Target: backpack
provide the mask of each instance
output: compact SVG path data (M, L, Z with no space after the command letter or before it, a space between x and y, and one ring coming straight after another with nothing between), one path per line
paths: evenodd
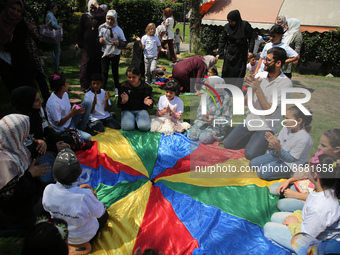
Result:
M60 134L60 139L66 143L68 143L73 151L81 150L85 147L85 143L81 136L81 135L77 129L73 128L65 128Z

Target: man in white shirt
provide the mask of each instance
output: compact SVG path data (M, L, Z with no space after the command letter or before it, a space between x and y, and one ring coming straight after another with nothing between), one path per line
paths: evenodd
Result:
M277 47L269 49L267 55L264 60L265 65L264 72L256 76L256 78L246 79L246 85L252 88L252 92L251 96L248 89L248 93L245 97L245 105L247 105L248 97L252 97L252 104L255 109L260 110L271 110L274 99L273 94L276 91L277 106L273 113L266 115L257 115L251 112L248 113L245 121L237 126L227 137L224 142L224 147L228 149L238 149L245 148L245 157L250 160L265 153L268 146L268 142L265 138L265 132L269 131L273 133L277 132L279 130L282 117L281 114L281 89L293 86L292 82L282 73L281 68L285 62L286 58L286 53L284 49Z

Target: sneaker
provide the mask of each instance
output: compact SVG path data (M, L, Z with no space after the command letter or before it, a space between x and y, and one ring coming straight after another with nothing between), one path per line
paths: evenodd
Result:
M175 66L177 64L175 63L170 63L169 66Z

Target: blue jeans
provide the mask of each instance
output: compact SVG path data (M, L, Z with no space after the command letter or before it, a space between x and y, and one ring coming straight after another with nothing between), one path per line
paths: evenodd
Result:
M109 118L94 121L89 123L88 126L93 130L100 132L105 132L105 126L114 129L120 129L121 127L119 123L114 119L111 117L107 117Z
M282 225L282 223L287 216L291 215L291 213L285 212L278 212L273 214L271 218L271 222L266 223L263 229L264 229L264 234L267 239L271 241L275 244L279 246L292 252L293 250L291 243L292 236L290 231L286 225Z
M257 174L259 178L266 180L272 180L284 178L285 179L290 178L291 174L290 168L279 158L275 156L271 153L267 153L269 154L262 155L252 159L249 164L250 167L257 168Z
M249 131L247 127L240 123L236 128L235 127L227 137L224 142L224 148L229 149L236 150L244 148L245 150L245 157L250 160L265 153L268 147L268 142L265 138L265 133L268 131Z
M293 212L297 210L302 210L304 205L304 203L302 200L294 198L283 198L279 200L277 204L278 209L283 212ZM271 194L276 195L278 195L276 191L276 190L281 183L275 183L271 185L269 190ZM294 185L292 184L291 184L287 187L295 191L297 191Z
M180 43L175 43L176 53L176 54L180 54Z
M132 111L124 110L123 112L122 110L121 121L121 126L122 130L129 131L133 130L135 129L135 125L137 122L137 126L140 131L146 131L150 130L151 123L148 111L144 110L140 110Z
M88 124L92 106L92 102L89 100L85 100L81 102L81 105L83 105L85 109L85 112L82 114L78 114L72 117L71 123L69 127L72 128L77 128L85 142L87 142L91 141L91 135L83 130L86 130Z
M55 72L59 71L59 62L61 51L60 47L60 43L56 44L55 44L53 48L54 65L54 70Z

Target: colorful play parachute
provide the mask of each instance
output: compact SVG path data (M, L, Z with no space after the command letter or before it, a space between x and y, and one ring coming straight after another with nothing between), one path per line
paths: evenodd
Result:
M244 178L243 173L236 173L230 178L218 178L208 173L197 174L193 162L202 169L206 166L223 165L246 166L248 162L244 157L243 151L231 151L212 145L192 144L185 135L177 134L168 136L147 132L131 131L127 132L108 129L104 132L92 138L96 141L90 150L77 152L83 171L78 183L88 183L97 190L98 199L103 202L109 213L109 219L92 246L92 254L132 254L137 247L162 250L166 255L197 254L212 254L216 255L237 254L290 254L264 238L262 226L270 219L271 214L277 211L276 204L278 198L269 194L270 183L256 178Z

